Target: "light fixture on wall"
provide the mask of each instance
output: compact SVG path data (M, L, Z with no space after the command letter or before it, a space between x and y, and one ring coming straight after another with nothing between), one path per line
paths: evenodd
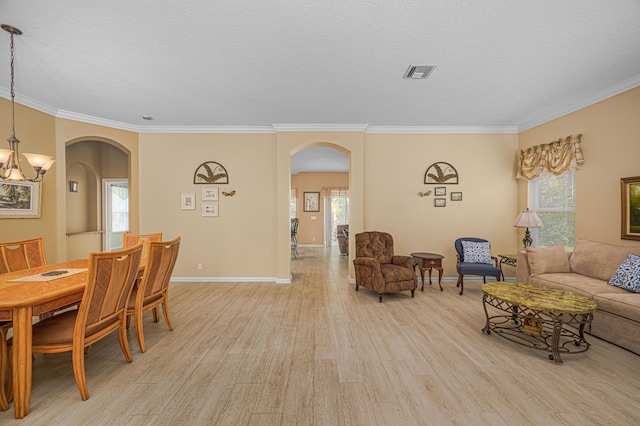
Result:
M531 211L528 209L520 212L520 213L514 225L512 226L519 228L526 228L525 235L523 239L523 243L525 248L531 246L533 241L530 235L529 228L542 228L543 225L540 219L537 215L535 211Z
M69 191L72 192L78 192L78 182L76 181L69 181Z
M10 25L2 24L1 28L10 33L10 53L11 75L11 83L10 87L11 101L12 127L11 135L7 140L9 144L9 149L0 149L0 181L41 181L43 176L55 161L52 157L38 154L24 153L23 155L32 166L36 172L35 178L31 179L26 179L20 165L18 146L20 142L15 136L15 101L14 78L14 35L18 35L22 34L21 30Z

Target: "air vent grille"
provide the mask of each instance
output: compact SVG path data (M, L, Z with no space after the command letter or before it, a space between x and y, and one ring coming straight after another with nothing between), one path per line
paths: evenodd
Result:
M436 65L410 65L403 77L405 79L427 79L434 69L435 69Z

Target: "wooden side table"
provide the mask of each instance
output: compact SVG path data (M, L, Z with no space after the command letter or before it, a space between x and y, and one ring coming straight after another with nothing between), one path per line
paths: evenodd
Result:
M441 291L443 291L441 284L443 273L442 261L444 256L435 253L415 252L417 253L410 253L414 260L414 269L419 266L422 282L421 291L424 291L424 274L425 270L429 270L429 284L432 285L431 276L432 270L434 269L438 270L439 274L439 286Z

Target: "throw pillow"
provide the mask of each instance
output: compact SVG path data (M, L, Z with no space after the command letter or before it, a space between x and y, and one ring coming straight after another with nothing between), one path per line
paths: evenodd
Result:
M490 251L490 242L478 242L466 241L462 240L463 252L463 256L464 262L471 263L486 263L491 264L492 262Z
M533 248L531 247L526 247L527 256L530 268L530 275L538 275L546 273L569 273L570 269L569 258L562 244L550 247Z
M621 264L608 284L614 286L636 293L640 293L640 256L629 254L626 260Z

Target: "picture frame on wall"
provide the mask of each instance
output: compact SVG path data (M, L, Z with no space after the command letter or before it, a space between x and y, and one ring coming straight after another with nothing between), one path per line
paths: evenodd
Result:
M640 240L640 176L635 177L621 178L621 239L636 240Z
M320 192L304 192L303 207L303 212L319 212L319 204Z
M445 207L446 205L446 198L435 198L434 201L434 206L437 207Z
M0 218L41 218L41 189L40 182L15 182L3 181L0 185Z
M434 195L437 196L446 196L446 187L435 187L434 190Z
M451 201L462 201L462 192L451 192Z
M205 200L210 201L218 201L219 197L219 191L217 186L206 186L202 188L202 200L205 201Z
M206 201L208 202L202 202L202 216L217 217L219 216L218 203L219 202L212 202Z
M195 194L193 193L182 193L181 198L181 206L182 210L195 210Z

